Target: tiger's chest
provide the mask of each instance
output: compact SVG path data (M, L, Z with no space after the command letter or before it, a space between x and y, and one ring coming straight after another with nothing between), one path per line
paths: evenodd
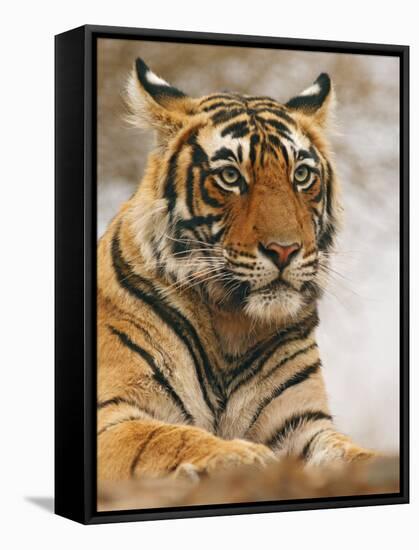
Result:
M196 424L225 439L242 438L253 440L262 440L271 423L277 422L298 404L299 399L308 400L310 392L302 394L300 384L317 373L320 363L317 346L312 331L317 320L315 316L292 326L274 330L248 341L239 349L225 344L226 340L213 331L206 339L208 353L200 384L208 396L206 404L197 394L192 400L191 407L197 407ZM197 365L190 356L190 372L197 372Z
M158 391L154 402L159 404L155 408L159 419L171 423L186 422L205 429L224 438L241 438L252 439L251 430L265 423L264 418L276 415L276 404L283 408L284 396L274 393L294 383L296 373L306 365L316 369L316 345L310 334L317 322L316 314L309 315L302 321L286 327L249 332L242 319L236 318L231 322L217 323L206 308L178 298L169 304L164 301L133 301L132 314L136 316L138 326L144 325L149 337L143 342L157 369L145 371ZM129 361L137 354L131 352ZM143 357L137 357L143 362Z

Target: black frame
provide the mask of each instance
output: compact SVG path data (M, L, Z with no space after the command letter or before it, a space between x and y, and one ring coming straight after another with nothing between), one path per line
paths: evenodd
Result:
M87 25L55 36L55 159L55 255L56 321L55 344L55 513L85 524L253 513L405 503L409 503L409 46L234 35ZM370 495L272 502L198 506L105 512L96 512L96 192L96 46L98 38L118 38L122 39L330 52L400 57L400 331L400 492L395 494Z

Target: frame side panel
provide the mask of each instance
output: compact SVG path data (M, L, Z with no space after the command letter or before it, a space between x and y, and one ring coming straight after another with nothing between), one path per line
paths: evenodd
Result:
M409 405L410 401L409 388L410 366L409 350L410 334L410 284L409 280L410 264L409 254L410 236L409 191L410 181L410 114L410 49L406 46L400 58L400 123L401 127L400 138L400 182L401 186L400 217L401 242L400 253L400 361L400 403L401 409L400 422L401 426L400 433L400 487L402 494L406 497L406 502L410 502L410 414Z
M79 28L55 37L55 513L79 521L84 521L84 331L84 141L84 28Z

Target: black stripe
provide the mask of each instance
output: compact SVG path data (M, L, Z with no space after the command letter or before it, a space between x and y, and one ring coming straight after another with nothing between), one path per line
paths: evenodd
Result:
M286 134L290 134L290 130L286 125L279 121L275 119L271 119L271 118L267 119L263 117L258 116L257 119L259 123L260 121L263 125L268 124L273 127L280 132Z
M153 378L169 396L172 400L180 409L184 417L190 424L195 422L193 417L186 408L182 400L157 365L153 357L144 349L130 339L128 335L111 326L108 326L111 332L118 337L121 342L132 351L143 358L150 367L153 372Z
M260 155L260 164L263 168L265 161L265 155L267 151L272 153L277 159L277 154L270 144L266 142L265 136L263 136L263 138L261 142Z
M289 141L294 145L294 141L291 136L289 132L290 132L288 128L285 125L278 121L274 119L267 119L257 118L266 125L266 124L275 129L276 133Z
M227 93L217 93L219 94L214 94L201 100L199 104L202 105L206 103L207 102L217 99L236 100L240 100L240 98L236 95L231 94Z
M221 214L217 215L210 214L206 216L196 216L190 219L184 220L186 219L180 220L176 224L178 228L183 229L193 229L199 226L205 225L210 226L214 223L219 221L223 218Z
M147 436L144 441L141 442L135 454L132 462L130 467L130 471L131 477L134 477L136 468L140 460L141 456L145 450L148 445L154 437L162 428L167 426L160 426L153 429Z
M256 422L266 407L274 400L284 393L288 389L305 381L313 374L319 370L321 364L320 359L314 363L306 367L292 376L285 382L279 386L267 397L261 402L256 411L250 423L247 431L249 431ZM291 358L287 359L291 361Z
M222 110L218 112L211 117L212 123L213 121L214 126L227 122L234 118L241 115L245 112L243 108L237 108L235 109L230 109Z
M97 408L100 409L106 408L106 407L114 405L118 406L122 404L131 406L136 408L140 411L142 412L142 408L140 407L138 403L133 400L123 397L117 396L110 399L100 402L97 403ZM151 414L149 413L147 412L147 414Z
M258 101L275 105L278 105L278 103L272 98L268 96L251 96L246 98L247 101L250 102Z
M320 177L320 170L316 167L314 167L310 166L310 171Z
M318 171L321 190L322 190L322 195L323 199L322 204L322 226L324 223L325 218L324 214L325 212L327 207L326 202L324 199L325 196L327 191L326 186L324 174L324 167L321 163L320 166L320 170ZM335 222L334 218L332 214L330 214L329 219L330 222Z
M311 155L315 161L316 162L318 163L320 160L320 158L317 152L315 147L312 145L310 145L309 150L311 154Z
M242 163L243 159L243 153L242 146L240 143L237 150L238 158L239 163Z
M261 105L257 105L255 110L256 114L263 114L263 112L268 112L277 116L287 122L293 126L296 126L296 123L294 119L283 110L277 107L278 106L273 107L269 105L268 105L264 107L263 104L259 104Z
M189 163L187 170L186 180L185 184L186 190L186 202L189 214L189 215L193 216L195 215L194 206L194 179L195 181L194 165Z
M242 121L240 122L236 122L229 125L222 130L221 136L224 137L230 134L232 138L236 138L245 137L249 132L249 127L247 121Z
M161 251L159 249L159 244L160 244L157 239L157 235L151 235L150 245L152 249L152 254L155 258L156 267L157 273L160 277L164 274L164 270Z
M142 418L138 416L136 416L130 415L119 420L108 424L98 431L97 435L98 437L103 433L116 426L123 423L131 421L135 421L142 420Z
M247 352L239 367L228 373L229 378L232 382L241 374L251 369L252 373L261 369L265 363L273 354L276 350L280 348L283 344L287 344L295 340L304 338L317 326L318 322L317 311L314 314L295 325L292 325L284 329L280 330L267 341L264 341L257 344ZM252 364L259 359L257 370Z
M312 248L306 251L303 257L304 261L305 260L312 254L316 252L316 248L314 247L313 247Z
M192 146L191 164L188 166L186 183L187 197L187 204L189 212L191 216L195 216L194 205L194 191L195 175L194 168L198 168L199 172L199 188L201 193L201 197L204 202L213 207L218 208L222 205L218 200L211 196L205 186L208 175L208 156L202 148L197 142L195 133L188 139L188 144Z
M220 240L224 233L226 229L225 227L222 227L212 236L211 241L214 245L215 244L220 241Z
M165 184L164 191L164 197L168 203L168 209L171 220L173 217L173 211L175 207L177 198L176 183L176 178L177 162L179 153L177 150L170 158L168 168Z
M288 362L294 359L300 355L308 352L317 347L316 342L298 350L284 358L277 364L275 365L267 372L261 377L261 381L265 380L271 376L275 372Z
M301 148L298 152L297 159L299 160L312 159L312 156L310 152L306 150L302 149Z
M207 106L203 108L203 111L208 112L221 108L242 107L244 105L236 100L232 99L230 100L217 102L211 105Z
M182 431L180 435L179 442L179 444L174 455L172 457L172 464L170 468L171 472L175 471L180 464L181 462L181 454L184 449L188 443L187 436L188 436L188 432L186 431Z
M201 198L205 203L214 208L218 208L222 206L222 205L217 199L210 195L205 185L205 184L207 180L207 173L203 170L201 170L200 177L200 188Z
M289 159L288 152L285 146L277 136L272 134L268 134L268 140L269 140L271 144L280 149L285 161L286 166L290 165L289 164Z
M191 154L191 163L188 165L186 182L187 200L187 205L191 216L195 215L194 208L194 191L195 175L194 168L199 168L199 176L200 186L202 186L202 182L206 177L208 166L208 156L202 148L197 142L196 131L189 137L187 144L191 146L192 149Z
M217 150L213 156L211 157L211 161L224 160L228 160L233 159L231 160L236 160L236 156L232 150L226 147L221 147L221 148Z
M177 222L176 229L176 237L178 238L189 239L188 244L192 241L199 241L204 242L211 243L211 233L214 225L207 226L187 227L183 227L179 226L180 222ZM191 253L194 249L192 245L186 244L184 249Z
M119 319L128 323L134 327L139 331L140 331L147 341L161 356L166 364L170 364L171 360L166 351L162 348L145 328L139 324L127 314L127 317L122 313Z
M295 340L306 338L310 333L318 324L318 316L316 311L315 313L298 324L289 327L280 331L276 334L267 342L262 342L258 344L247 353L245 358L239 366L228 373L229 375L230 385L236 381L241 374L246 373L246 376L240 379L233 388L230 389L229 396L236 392L241 386L254 377L254 375L261 371L269 359L283 346Z
M321 185L318 194L311 198L313 199L310 199L314 202L318 203L322 200L323 196L323 189Z
M224 281L223 285L225 290L229 290L228 302L231 306L236 307L241 307L243 303L246 299L250 292L250 283L247 281L242 281L238 278L233 275L232 280L231 278L230 283L236 282L239 285L233 289L232 289L228 283L228 281Z
M251 271L255 269L255 267L253 263L251 263L237 262L228 257L228 263L236 267L239 267L244 268Z
M257 145L259 142L259 135L255 133L251 135L250 142L250 150L249 157L252 165L254 165L256 161L257 153L257 148L256 150Z
M300 456L302 460L306 461L310 456L312 452L312 446L314 442L320 434L330 430L325 428L318 431L308 440L303 449Z
M318 259L314 259L314 260L308 262L301 265L301 268L316 267L318 266Z
M329 223L328 222L322 230L318 241L318 248L323 251L329 249L333 243L334 237L336 230L334 226Z
M309 422L314 422L320 420L332 420L332 417L328 414L321 411L306 411L306 412L294 415L284 421L282 425L266 443L267 447L273 448L282 443L289 435Z
M237 357L236 355L232 355L226 352L225 353L223 349L221 349L222 354L224 359L227 363L232 364L236 362L237 361Z
M133 296L150 306L154 312L177 336L189 352L194 362L197 378L205 401L211 412L215 414L215 407L209 397L201 369L203 369L206 377L215 395L220 399L223 395L221 386L215 377L205 351L193 325L175 308L169 305L156 291L152 283L132 271L131 267L125 261L122 256L117 231L113 237L112 246L112 255L113 265L118 282L123 288Z
M330 162L326 161L327 171L326 192L327 202L326 206L328 215L332 218L333 217L332 206L333 194L334 176L332 168Z
M283 339L283 331L279 331L279 333L275 334L270 340L261 342L257 344L248 351L245 356L241 358L239 357L235 358L240 362L239 366L226 373L226 378L229 383L233 383L238 377L252 367L254 362L259 358L259 362L264 362L265 356L268 358L271 354L275 343L279 346ZM265 355L261 357L262 352Z
M323 293L322 289L313 281L308 281L304 282L301 288L301 292L305 295L307 301L308 300L313 301L321 297Z

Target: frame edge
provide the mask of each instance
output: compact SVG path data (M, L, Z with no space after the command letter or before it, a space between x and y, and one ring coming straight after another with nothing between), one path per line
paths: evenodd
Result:
M84 498L85 490L84 461L85 446L84 439L84 408L85 404L84 359L84 325L83 302L85 293L84 286L84 168L85 150L84 127L85 110L84 99L85 78L84 73L84 26L55 36L55 477L55 513L78 522L86 523Z

